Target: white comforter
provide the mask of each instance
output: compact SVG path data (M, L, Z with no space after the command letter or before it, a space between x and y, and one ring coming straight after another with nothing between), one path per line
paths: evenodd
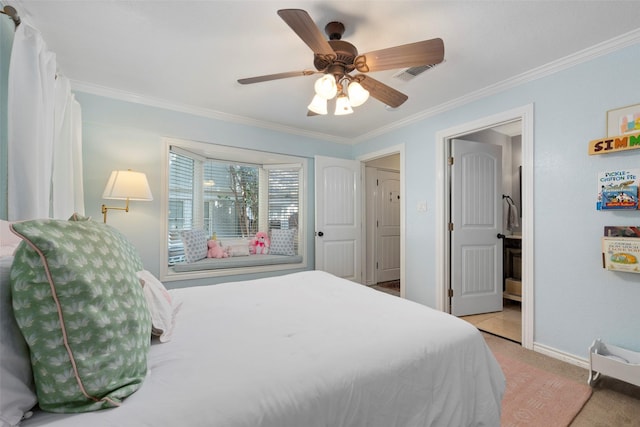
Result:
M479 332L472 326L450 315L343 280L322 272L310 271L265 279L175 290L170 293L183 304L177 315L172 342L152 345L149 361L150 372L141 389L125 400L121 407L92 413L70 415L39 413L22 425L27 426L95 427L115 426L326 427L357 426L378 427L421 426L500 426L500 402L506 385L502 372Z

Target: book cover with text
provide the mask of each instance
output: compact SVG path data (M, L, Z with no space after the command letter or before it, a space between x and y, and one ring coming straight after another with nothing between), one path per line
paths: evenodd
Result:
M636 238L612 237L602 237L603 266L606 270L625 272L640 273L640 239Z
M638 189L640 185L640 169L623 169L619 170L602 172L598 173L598 189L597 210L613 210L628 209L637 210L639 206L638 203Z

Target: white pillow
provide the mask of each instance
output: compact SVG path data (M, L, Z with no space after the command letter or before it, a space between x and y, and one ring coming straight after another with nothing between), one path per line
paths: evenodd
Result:
M249 241L245 239L222 239L222 247L227 249L228 253L230 257L244 256L249 256Z
M146 270L136 272L136 274L143 287L143 291L152 319L152 334L159 337L160 342L165 342L170 341L175 323L175 316L182 304L174 305L171 295L160 281L150 272Z
M4 220L0 220L0 257L9 256L13 255L17 247L20 243L22 239L10 231L10 222Z
M208 237L204 230L184 230L181 234L184 250L186 263L192 263L207 257L207 249L208 251L207 243Z
M271 232L270 244L270 248L269 253L275 255L286 255L291 256L296 255L295 250L294 240L297 230L295 229L272 229Z
M10 269L14 257L0 257L0 426L16 426L23 417L37 402L33 380L29 351L26 343L15 320L12 304L10 281Z

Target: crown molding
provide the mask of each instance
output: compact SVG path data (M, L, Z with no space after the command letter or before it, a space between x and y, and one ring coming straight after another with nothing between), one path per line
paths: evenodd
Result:
M354 139L354 143L359 143L436 115L462 106L478 100L553 74L630 46L640 43L640 28L580 51L513 77L441 104L388 125L362 135Z
M354 138L347 138L281 125L208 109L173 103L162 99L153 98L130 92L118 90L86 82L71 80L72 90L145 105L190 114L227 122L260 128L343 144L353 145L390 132L444 112L457 108L475 101L550 75L633 45L640 42L640 28L580 51L513 77L420 112L386 126L378 128Z
M298 128L291 127L258 120L209 109L174 103L163 99L154 98L142 95L132 92L123 91L87 82L75 80L70 80L72 89L76 91L143 105L165 109L222 121L237 124L266 129L278 132L291 134L343 144L351 143L350 139L322 133L303 130Z

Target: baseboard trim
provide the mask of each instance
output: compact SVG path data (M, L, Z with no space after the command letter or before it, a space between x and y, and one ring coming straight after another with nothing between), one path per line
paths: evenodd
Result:
M537 352L545 355L568 363L585 369L589 369L589 360L580 358L568 353L563 352L554 348L543 345L542 344L534 343L533 350Z

